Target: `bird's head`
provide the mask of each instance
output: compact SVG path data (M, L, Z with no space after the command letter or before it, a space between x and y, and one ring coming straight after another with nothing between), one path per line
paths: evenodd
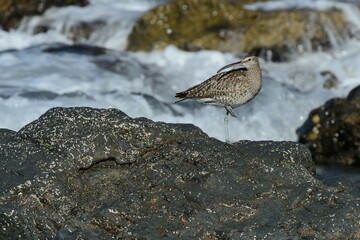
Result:
M241 61L240 61L227 65L218 70L217 73L218 73L226 69L230 69L228 71L240 70L244 70L245 71L249 69L255 68L259 68L259 64L258 59L256 56L251 56L243 58Z

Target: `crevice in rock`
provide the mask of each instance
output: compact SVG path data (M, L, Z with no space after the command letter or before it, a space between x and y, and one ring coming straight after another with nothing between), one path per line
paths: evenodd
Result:
M142 158L146 159L150 158L154 155L164 147L166 147L170 145L174 145L178 143L177 140L173 139L168 139L170 140L167 140L162 143L151 148L147 149L141 154Z
M98 167L107 168L111 168L116 166L119 165L116 161L116 157L112 157L112 156L110 157L97 160L94 161L91 165L84 167L79 168L78 172L85 172L91 170L93 170Z

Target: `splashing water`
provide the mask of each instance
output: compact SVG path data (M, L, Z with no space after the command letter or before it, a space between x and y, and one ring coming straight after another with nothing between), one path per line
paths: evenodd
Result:
M133 117L145 117L158 121L185 123L194 123L210 136L223 140L225 139L223 122L225 110L199 104L191 101L176 105L172 104L174 94L208 78L224 65L238 60L234 55L215 51L186 52L170 46L161 51L130 53L124 51L127 39L135 20L146 11L157 5L159 1L135 0L137 1L93 0L90 5L83 8L77 7L55 8L50 9L42 16L29 17L23 20L19 29L8 32L0 31L0 75L0 127L17 130L38 117L51 107L60 106L87 106L103 108L116 107ZM262 90L254 100L235 110L240 119L229 119L230 140L249 139L296 140L295 131L303 122L311 109L317 107L331 97L345 97L348 92L360 82L360 42L354 38L328 52L312 52L301 55L286 63L261 62L264 78L264 85ZM111 49L102 54L81 54L69 51L60 53L50 52L48 48L58 48L65 44L82 43ZM326 1L316 1L318 10L331 4L341 9L355 26L360 26L360 18L348 4ZM95 29L87 38L74 38L72 30L81 23L94 23ZM330 89L323 88L325 79L322 73L330 70L338 79L337 87ZM308 1L281 1L282 6L293 7L308 7ZM279 2L270 2L263 5L251 5L247 7L278 8ZM40 26L46 26L48 31L44 33L32 34ZM6 51L10 49L18 49L18 51Z

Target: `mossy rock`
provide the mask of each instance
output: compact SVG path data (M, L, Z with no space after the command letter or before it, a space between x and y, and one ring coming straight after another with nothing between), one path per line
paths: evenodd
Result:
M29 16L42 14L45 10L51 7L59 7L71 5L75 5L84 6L88 4L88 0L0 0L0 23L1 27L5 30L9 30L18 26L21 20L25 16Z
M244 8L243 4L257 2L253 0L241 1L219 0L178 0L157 7L144 14L136 23L128 39L128 50L135 51L149 51L155 49L161 49L170 44L186 50L212 49L237 53L250 53L268 49L281 51L295 47L299 44L304 44L305 48L314 48L320 46L330 46L329 30L336 36L343 37L347 32L347 27L341 11L335 10L322 11L304 10L272 11L252 11Z

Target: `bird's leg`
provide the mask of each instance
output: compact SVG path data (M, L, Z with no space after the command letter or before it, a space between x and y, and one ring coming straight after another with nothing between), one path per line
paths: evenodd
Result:
M230 106L225 106L226 111L226 115L224 119L225 129L225 131L226 143L230 143L229 137L228 122L228 116L230 112L230 115L236 118L237 118L236 114L233 111L232 107Z
M225 106L225 108L227 111L227 116L230 112L230 115L236 118L237 118L236 114L234 113L232 107L230 106Z
M228 116L229 112L227 110L226 115L224 119L225 131L225 137L226 139L225 138L226 143L230 143L229 137L228 124Z

